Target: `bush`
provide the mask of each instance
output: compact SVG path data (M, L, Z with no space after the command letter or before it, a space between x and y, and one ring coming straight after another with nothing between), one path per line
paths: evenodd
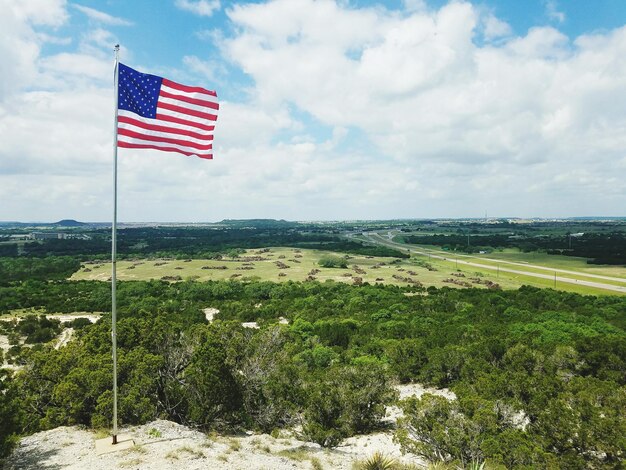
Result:
M81 317L73 319L71 322L68 322L68 326L75 329L81 329L92 324L90 320L87 318Z
M8 454L18 441L17 437L19 417L19 413L15 411L19 409L19 400L9 372L0 368L0 458L4 457Z
M324 447L334 447L344 438L359 433L364 433L375 429L380 423L385 414L385 406L392 403L396 396L385 367L372 364L361 366L346 366L329 368L324 374L320 374L319 379L307 384L307 403L304 414L305 422L303 428L304 436Z
M449 401L445 398L427 394L420 399L410 398L401 402L401 407L406 415L398 420L398 428L395 435L394 440L399 443L403 452L411 452L430 461L443 460L447 462L457 461L463 465L470 462L484 459L480 446L482 429L478 424L465 416L461 411L457 401Z
M321 257L318 263L321 267L328 268L347 268L347 261L343 258L336 256L326 255Z

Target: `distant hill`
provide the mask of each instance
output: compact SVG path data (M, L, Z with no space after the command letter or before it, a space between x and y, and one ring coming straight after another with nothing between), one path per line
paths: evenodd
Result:
M88 225L88 224L71 219L64 219L50 225L68 227L75 227Z

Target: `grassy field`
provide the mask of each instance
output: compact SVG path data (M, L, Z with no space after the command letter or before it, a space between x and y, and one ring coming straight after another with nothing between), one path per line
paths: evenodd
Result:
M508 249L507 250L497 251L488 254L480 255L475 255L479 258L489 258L522 263L528 263L551 268L579 271L590 274L624 278L626 281L626 267L622 266L596 265L588 264L584 258L559 255L550 255L545 253L537 252L524 253L518 250Z
M626 285L626 269L622 266L592 265L586 264L586 259L556 255L548 255L544 253L523 253L518 251L498 252L468 255L461 253L437 250L432 247L427 247L415 245L415 247L435 254L445 256L449 259L455 259L469 261L495 267L499 266L504 268L517 269L540 274L550 274L556 271L559 276L565 276L588 281L597 281L607 284L622 286ZM608 276L616 279L600 279L593 276ZM569 275L558 270L577 272L576 274Z
M313 278L319 281L331 280L353 284L358 277L364 282L403 285L412 285L415 280L424 286L475 287L486 287L489 282L496 283L505 289L517 288L523 284L541 287L553 287L553 281L507 273L487 271L481 272L478 268L455 266L454 262L431 259L421 256L414 256L410 259L398 260L391 258L349 255L348 268L323 268L318 265L319 258L330 253L323 251L276 247L260 250L249 250L237 259L211 260L198 260L150 259L118 261L117 276L119 280L138 280L161 279L173 281L191 279L200 280L246 279L267 280L279 282L291 280L302 281ZM109 280L111 273L111 263L85 263L82 268L70 278L74 280ZM586 294L610 294L603 290L580 286L563 284L556 287L564 290ZM337 256L347 256L342 253L333 253Z
M446 253L450 256L469 257L479 260L484 264L497 264L487 260L487 258L524 264L532 264L553 269L559 269L575 271L582 273L622 278L626 281L626 267L618 265L600 265L588 264L586 258L558 255L550 255L544 252L523 252L514 248L503 249L484 254L478 254L466 255L462 253L443 251L440 247L429 245L411 245L429 251ZM400 235L398 232L393 232L395 243L405 234ZM546 272L542 270L534 270L530 268L524 270L535 272ZM381 236L385 237L386 233L380 232ZM424 235L425 233L415 233L415 235ZM364 237L360 237L367 241L368 239Z

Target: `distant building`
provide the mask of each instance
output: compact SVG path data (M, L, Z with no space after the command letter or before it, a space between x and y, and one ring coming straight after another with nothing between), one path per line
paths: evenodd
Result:
M9 236L9 239L12 241L26 240L30 239L30 235L26 234L14 234Z
M29 236L30 240L56 239L64 239L66 238L66 234L62 233L52 232L31 232Z
M28 235L24 235L25 239L35 240L56 239L69 239L90 240L91 236L81 233L50 232L32 232Z

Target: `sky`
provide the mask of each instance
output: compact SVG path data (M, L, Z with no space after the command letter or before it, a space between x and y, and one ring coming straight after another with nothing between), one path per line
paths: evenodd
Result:
M212 160L149 150L118 149L118 220L122 222L207 222L225 219L270 218L293 220L343 220L347 219L626 216L626 3L622 0L494 0L472 1L420 0L282 0L258 1L192 0L0 0L2 73L0 77L0 221L111 221L113 208L114 44L121 44L120 61L136 69L186 84L216 90L221 101Z

